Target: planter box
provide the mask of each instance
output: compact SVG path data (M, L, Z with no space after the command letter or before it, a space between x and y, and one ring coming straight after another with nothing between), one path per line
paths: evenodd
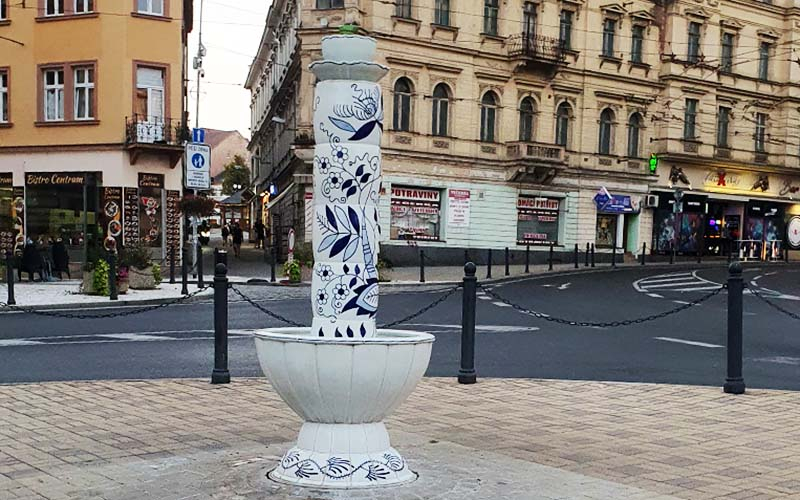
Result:
M117 286L118 290L117 291L119 295L126 294L129 288L129 280L125 280L123 281L119 281L117 282Z
M129 268L129 288L136 290L145 290L154 289L156 285L153 275L153 269L151 265L146 268L141 270L133 267Z
M313 268L311 268L306 266L302 266L301 269L301 282L311 282L312 280L313 272Z
M94 271L83 271L82 276L82 282L81 289L83 294L92 295L96 294L93 286L94 278Z

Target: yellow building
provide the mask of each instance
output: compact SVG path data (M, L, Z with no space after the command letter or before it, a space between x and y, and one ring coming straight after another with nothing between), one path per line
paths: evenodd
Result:
M73 261L80 261L87 246L101 242L106 248L141 241L158 253L180 244L180 218L176 207L182 191L181 157L183 152L185 95L184 81L186 38L192 27L192 0L30 0L26 2L0 0L0 250L18 249L27 240L44 243L61 237L67 244Z

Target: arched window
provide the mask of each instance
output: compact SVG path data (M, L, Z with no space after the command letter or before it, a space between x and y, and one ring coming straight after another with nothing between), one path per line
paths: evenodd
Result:
M406 78L399 78L394 85L394 105L393 126L394 130L401 131L410 131L411 117L411 111L412 85L410 80Z
M643 126L643 121L642 117L639 113L635 113L630 116L628 124L628 139L627 156L634 158L640 157L640 148L641 130Z
M556 142L557 144L566 148L568 145L570 120L572 111L570 106L567 102L563 102L557 107L556 120Z
M481 99L481 119L480 140L486 142L495 142L497 110L499 100L496 94L492 91L487 91Z
M535 105L534 100L530 97L526 97L521 101L519 111L520 115L519 128L519 141L532 142L534 134L534 121Z
M607 155L611 153L612 143L612 134L614 118L613 110L606 108L601 112L600 117L599 144L599 153L602 154Z
M437 136L448 136L448 131L449 106L450 98L450 91L447 85L443 83L439 83L434 89L432 97L432 135Z

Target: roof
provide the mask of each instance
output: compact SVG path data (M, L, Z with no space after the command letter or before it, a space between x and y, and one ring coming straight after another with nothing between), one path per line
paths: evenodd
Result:
M219 202L224 205L237 205L248 204L252 199L254 195L253 192L248 189L244 189L236 192Z
M222 130L212 129L206 129L205 139L205 143L213 148L217 146L228 138L238 136L245 143L247 143L247 139L244 138L239 131L235 130L226 131Z

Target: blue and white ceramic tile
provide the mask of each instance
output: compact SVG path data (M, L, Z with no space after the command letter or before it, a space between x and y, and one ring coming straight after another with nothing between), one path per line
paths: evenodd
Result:
M378 84L360 81L324 81L317 84L314 105L314 131L317 144L331 143L335 144L354 143L354 142L379 146L383 123L383 109L381 92Z
M315 316L331 319L353 320L374 318L378 308L378 275L376 267L372 265L345 263L325 263L319 262L314 265L312 279L312 302Z
M358 204L377 204L379 199L381 163L380 149L378 146L351 143L342 145L327 144L317 146L314 151L322 154L315 154L313 165L314 169L314 200L324 200L329 203Z
M313 243L315 262L329 262L370 264L374 265L379 234L378 210L376 206L364 208L358 205L326 204L314 203Z
M311 329L312 335L319 337L331 338L354 339L374 337L377 329L375 319L353 320L331 320L327 318L319 317L315 317L312 321L312 325Z

